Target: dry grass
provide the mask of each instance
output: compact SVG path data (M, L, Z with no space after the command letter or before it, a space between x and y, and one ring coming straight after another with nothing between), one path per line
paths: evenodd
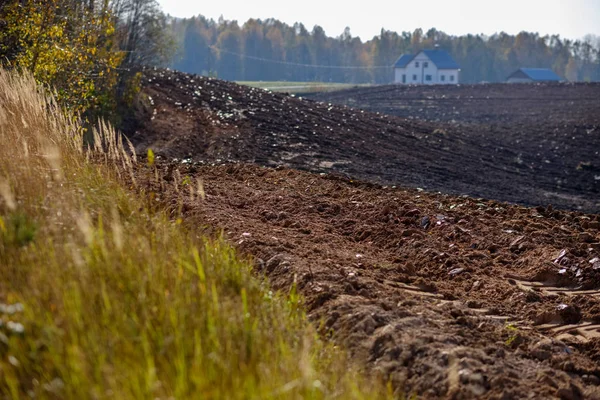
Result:
M82 132L77 120L71 120L31 78L0 70L0 398L61 398L72 399L103 398L135 399L168 398L262 399L379 398L390 396L386 387L375 381L368 382L352 370L339 352L318 340L304 316L298 296L293 292L284 296L271 293L267 284L254 278L247 263L239 260L233 250L223 242L196 238L158 212L147 212L139 199L119 182L131 181L132 162L119 138L109 126L101 126L95 133L95 149L84 151Z

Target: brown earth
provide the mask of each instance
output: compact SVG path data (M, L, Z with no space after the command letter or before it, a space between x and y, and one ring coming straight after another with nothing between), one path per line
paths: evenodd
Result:
M128 124L126 131L141 154L149 148L168 158L187 158L208 163L247 162L270 166L280 165L317 172L335 172L370 181L487 198L529 205L552 204L556 207L593 212L600 211L600 84L554 85L480 85L451 88L381 87L351 90L319 97L409 118L367 112L345 106L337 106L241 86L232 83L165 70L146 70L144 81L144 94L149 97L140 105L137 118Z
M365 370L389 378L397 390L427 398L453 398L516 399L525 398L600 399L600 215L562 210L558 207L598 210L597 158L599 129L595 103L586 95L581 107L549 114L547 122L515 107L498 126L477 121L477 113L461 122L426 122L370 113L242 87L230 83L165 71L147 71L144 93L151 97L140 107L137 121L130 121L130 136L140 154L150 147L160 156L155 167L137 165L137 180L144 191L192 229L223 235L240 250L254 258L257 273L266 276L276 290L288 291L295 284L304 297L308 313L323 335L342 345ZM553 202L556 206L530 208L464 196L427 192L423 188L480 195L530 204ZM532 137L509 132L517 121ZM581 93L600 93L600 86L581 85ZM542 87L551 94L570 86ZM357 181L355 176L388 185ZM508 146L507 136L522 142ZM496 128L506 134L489 136ZM269 169L255 164L279 166ZM552 144L557 153L545 149ZM287 168L308 169L311 173Z
M305 298L310 318L320 326L321 332L347 348L359 365L390 378L397 388L429 398L556 398L567 399L600 398L600 217L539 207L535 209L482 200L355 182L336 176L246 165L206 166L194 164L160 163L157 174L148 167L140 167L138 178L177 218L179 211L189 226L215 232L220 231L245 254L254 255L257 273L266 275L276 289L288 291L294 281ZM202 179L202 190L198 190L198 179Z

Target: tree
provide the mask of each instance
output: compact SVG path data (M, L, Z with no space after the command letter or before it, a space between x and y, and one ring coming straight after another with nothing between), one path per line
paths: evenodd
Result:
M265 37L270 49L271 59L275 62L271 63L263 63L263 69L264 73L262 77L263 80L270 80L268 79L280 80L285 78L285 73L280 62L285 60L286 49L282 29L282 24L274 20L267 20L267 26L268 30Z
M242 79L243 73L243 61L241 57L242 51L242 38L241 31L236 21L227 24L217 38L216 45L219 56L218 67L219 77L229 80L238 80Z
M203 74L210 74L214 64L212 52L210 48L211 38L207 34L204 28L204 22L203 18L193 18L185 25L183 41L181 45L181 55L175 62L175 68L185 72Z
M112 12L116 19L116 25L120 48L126 53L123 62L123 67L130 67L140 65L158 65L163 64L173 56L173 40L166 28L166 18L156 0L111 0L110 4Z
M244 54L249 57L244 60L244 80L261 80L263 77L263 71L264 63L260 60L261 58L270 59L271 57L270 46L267 46L260 20L249 19L243 26L242 30Z
M565 74L566 79L569 81L573 82L578 81L578 68L577 63L574 58L571 58L568 63L566 67Z
M114 100L113 91L117 81L117 68L123 60L123 55L115 45L115 28L106 2L85 4L71 0L14 0L4 2L0 11L0 20L6 21L6 29L0 30L0 55L8 60L8 67L28 69L40 83L51 85L57 90L58 99L63 101L75 110L81 112L93 108L99 113L114 108Z
M114 16L119 48L124 55L120 68L119 80L117 86L117 98L126 108L132 103L140 89L141 81L141 75L137 69L142 66L156 66L164 64L175 55L174 46L174 41L166 28L166 17L160 8L157 0L110 0L110 8Z

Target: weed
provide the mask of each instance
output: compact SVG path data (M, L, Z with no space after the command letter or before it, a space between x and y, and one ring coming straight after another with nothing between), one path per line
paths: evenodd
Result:
M513 324L509 323L505 325L505 329L506 329L509 335L508 339L504 343L509 347L513 347L518 345L521 338L518 327Z
M153 151L151 150L153 149L148 149L147 154L147 161L149 166L151 167L154 165L155 161L155 156Z
M191 177L186 175L183 179L181 183L181 185L186 186L191 185L192 181L191 182Z
M0 244L0 249L3 246L13 246L20 247L25 246L34 240L37 230L37 224L25 214L18 212L14 212L3 218L0 216Z

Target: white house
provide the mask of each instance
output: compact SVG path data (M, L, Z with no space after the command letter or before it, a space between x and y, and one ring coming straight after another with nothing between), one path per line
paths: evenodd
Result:
M448 52L437 49L435 50L425 50L421 51L415 55L402 55L397 61L395 65L395 83L400 84L458 84L460 67Z

